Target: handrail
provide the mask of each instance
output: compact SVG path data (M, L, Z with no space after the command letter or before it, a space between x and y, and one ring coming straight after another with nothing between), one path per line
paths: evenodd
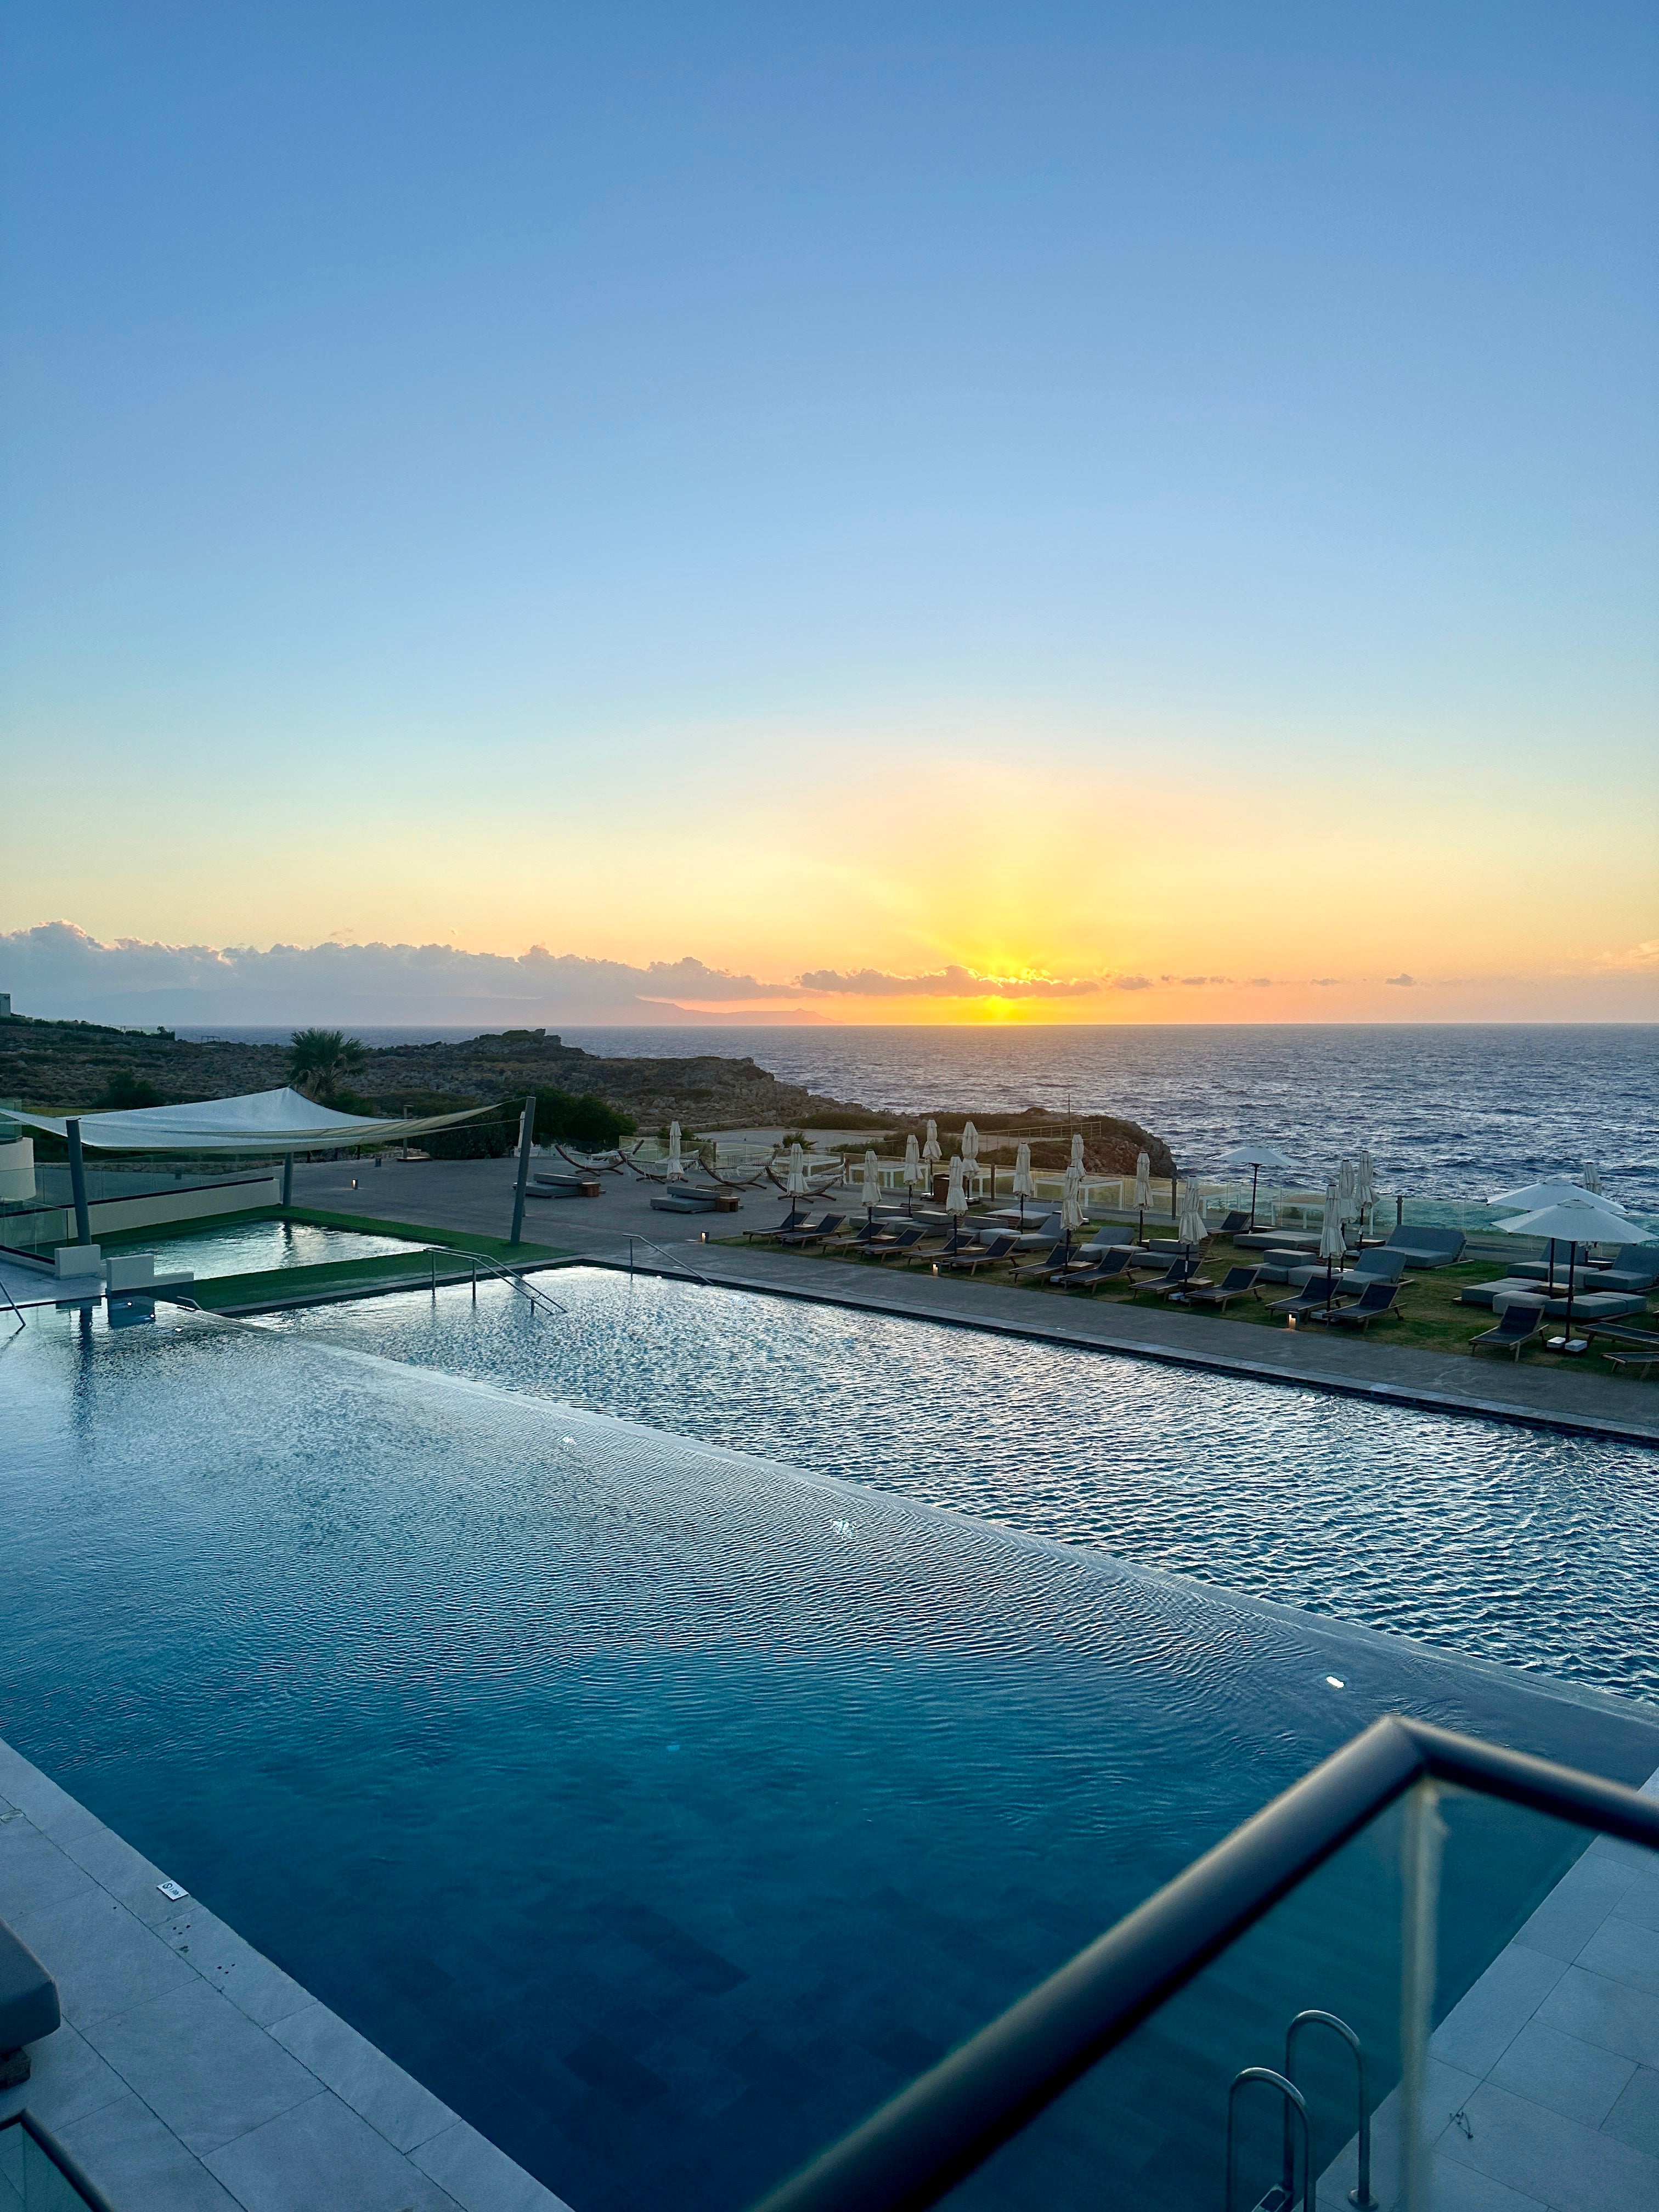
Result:
M478 1267L482 1265L489 1274L504 1279L527 1298L535 1309L546 1307L568 1317L568 1310L549 1294L527 1282L522 1273L476 1253L468 1253L471 1263L473 1298L475 1303ZM428 1248L433 1255L432 1261L435 1296L435 1248Z
M1659 1802L1626 1787L1417 1721L1386 1716L1334 1753L957 2050L762 2201L762 2212L921 2212L975 2169L1364 1826L1423 1778L1434 1776L1659 1851Z
M684 1270L705 1287L714 1287L709 1279L688 1262L678 1262L674 1255L651 1238L635 1232L629 1234L629 1264L630 1275L634 1267L633 1248L636 1241L647 1245L650 1249L678 1268L683 1265Z
M1235 2191L1235 2117L1237 2095L1243 2086L1259 2081L1279 2090L1285 2100L1285 2150L1283 2183L1284 2212L1293 2212L1295 2196L1294 2141L1291 2133L1292 2115L1300 2121L1303 2145L1303 2212L1312 2212L1311 2137L1306 2101L1294 2082L1271 2069L1258 2065L1243 2068L1230 2086L1227 2106L1226 2153L1224 2212L1233 2212Z
M1357 2069L1358 2142L1357 2187L1348 2192L1348 2202L1359 2212L1376 2212L1376 2202L1370 2191L1371 2118L1366 2094L1366 2069L1363 2046L1355 2031L1337 2015L1319 2008L1308 2008L1297 2014L1290 2023L1285 2034L1284 2075L1294 2082L1294 2051L1297 2036L1309 2026L1320 2026L1332 2030L1350 2046ZM1286 2115L1286 2157L1289 2160L1289 2118Z

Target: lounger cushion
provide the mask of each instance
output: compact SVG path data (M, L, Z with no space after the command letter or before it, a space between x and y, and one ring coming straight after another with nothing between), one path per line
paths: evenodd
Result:
M4 1923L0 1922L0 2055L9 2054L54 2032L61 2022L57 1986L40 1960Z
M1408 1224L1395 1227L1386 1241L1384 1249L1402 1251L1407 1255L1408 1264L1427 1267L1454 1264L1462 1257L1468 1242L1462 1231L1454 1229Z

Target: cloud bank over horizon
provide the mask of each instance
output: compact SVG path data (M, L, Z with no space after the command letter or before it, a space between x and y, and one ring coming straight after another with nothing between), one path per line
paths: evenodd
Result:
M0 933L0 983L18 1013L136 1026L250 1027L323 1022L374 1027L662 1026L1022 1018L1053 1021L1400 1018L1369 1011L1370 1001L1398 1000L1401 986L1432 998L1416 1019L1515 1019L1500 1000L1504 978L1350 977L1104 973L1081 976L983 973L956 963L909 975L874 969L812 969L782 981L712 966L690 955L639 963L531 948L519 956L476 951L440 943L340 942L217 946L121 938L106 943L73 922L58 921ZM1652 1019L1652 1004L1623 998L1584 1005L1577 1019ZM1610 962L1607 972L1653 974L1651 960ZM1323 999L1334 987L1344 994L1340 1006Z

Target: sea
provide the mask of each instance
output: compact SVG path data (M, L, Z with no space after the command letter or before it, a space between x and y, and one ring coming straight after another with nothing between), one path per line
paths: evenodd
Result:
M1540 1177L1598 1170L1606 1191L1644 1215L1659 1213L1659 1025L729 1025L562 1028L564 1041L599 1054L656 1057L711 1054L749 1058L781 1078L845 1102L905 1114L1015 1112L1031 1105L1061 1115L1119 1115L1163 1137L1186 1172L1216 1173L1226 1152L1245 1139L1268 1139L1291 1157L1294 1178L1320 1187L1342 1155L1368 1146L1384 1188L1422 1199L1478 1200ZM370 1045L464 1039L478 1028L360 1028ZM179 1035L286 1041L283 1029L181 1029Z

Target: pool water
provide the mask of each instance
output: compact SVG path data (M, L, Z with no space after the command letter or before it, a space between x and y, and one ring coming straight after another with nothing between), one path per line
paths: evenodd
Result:
M112 1249L154 1251L160 1266L191 1269L198 1278L215 1278L270 1269L291 1268L427 1249L410 1240L266 1218L177 1234L157 1232L153 1239L134 1238Z
M507 1287L386 1297L311 1311L281 1324L305 1340L339 1342L892 1489L1029 1533L1097 1547L1142 1564L1621 1694L1659 1698L1659 1451L1360 1400L799 1302L585 1268L544 1278L568 1315L540 1317Z
M40 1314L0 1350L0 1511L7 1533L0 1733L583 2212L732 2211L889 2094L1379 1711L1399 1708L1636 1781L1659 1765L1652 1720L1586 1692L1546 1697L1516 1679L1332 1623L1294 1617L893 1495L278 1330L179 1314L119 1331L94 1310ZM1478 1962L1506 1937L1554 1869L1539 1862L1467 1899L1456 1919ZM1176 2156L1189 2119L1177 2110L1148 2154ZM1281 2022L1290 1989L1273 1987L1265 2016Z

